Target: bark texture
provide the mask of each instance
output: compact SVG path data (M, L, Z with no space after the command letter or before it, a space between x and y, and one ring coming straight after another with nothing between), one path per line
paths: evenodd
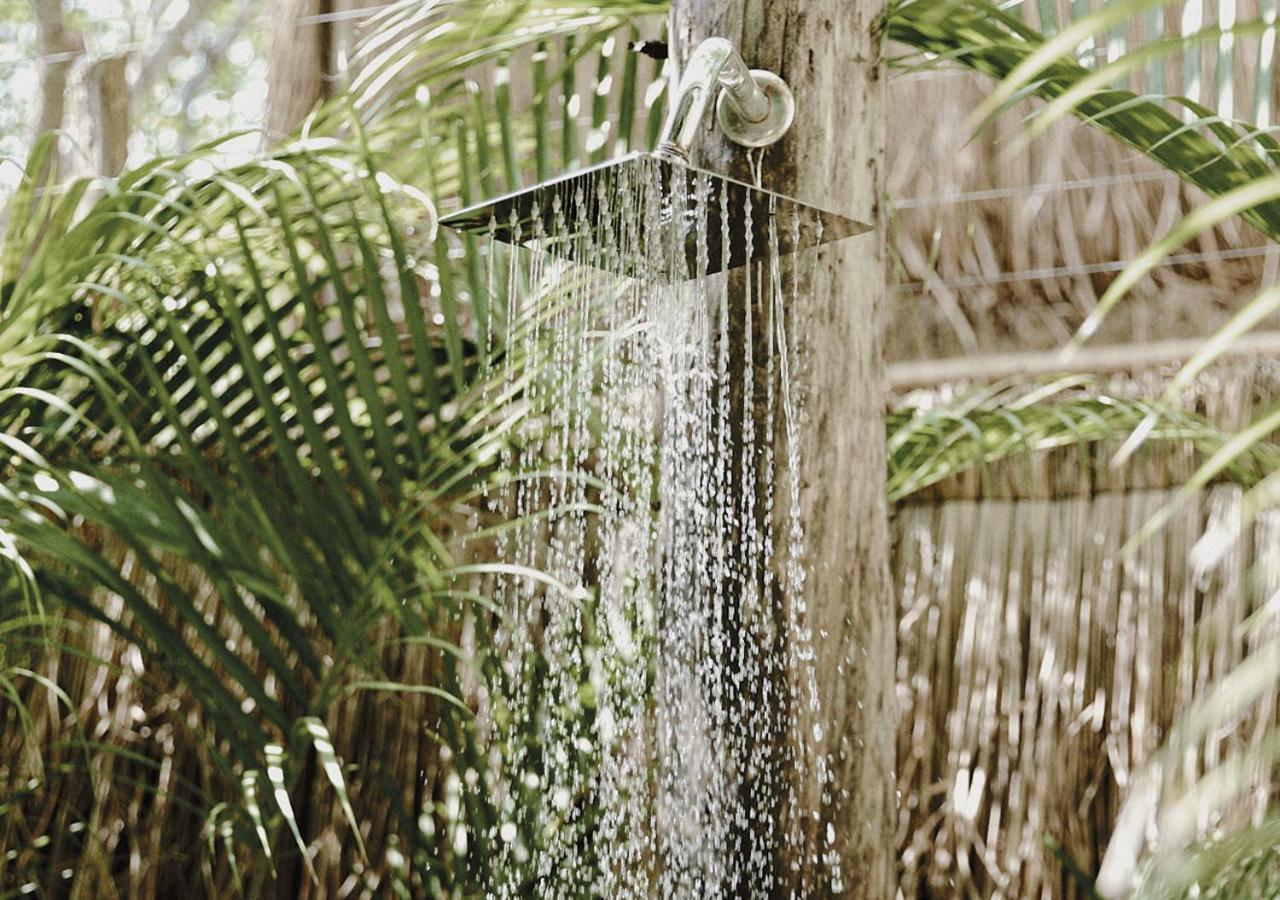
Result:
M268 95L264 124L269 142L278 140L298 127L322 99L329 95L334 69L333 26L325 19L346 6L334 0L281 0L278 10L273 10L269 56Z
M796 792L801 808L781 813L803 823L809 845L805 858L826 850L826 823L831 823L842 884L831 885L823 872L800 871L796 887L802 895L889 898L895 894L895 606L889 578L887 504L885 500L883 322L885 295L882 190L884 151L884 100L879 2L872 0L674 0L671 35L674 58L684 61L702 39L721 35L737 44L749 66L780 72L796 94L797 116L790 134L763 153L762 186L876 225L875 233L825 248L820 269L794 312L803 362L791 381L802 402L799 448L802 514L806 532L808 620L814 640L825 749L834 767L833 789L824 797L813 765L806 765ZM712 116L694 149L694 163L750 181L748 154L722 139ZM800 734L814 734L808 710L799 710ZM822 751L814 741L798 751L811 756Z

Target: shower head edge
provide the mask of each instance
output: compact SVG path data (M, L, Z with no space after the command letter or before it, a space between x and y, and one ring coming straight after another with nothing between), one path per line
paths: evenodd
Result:
M653 151L633 151L625 155L575 170L515 191L511 191L465 207L440 218L440 224L455 229L475 232L488 229L492 217L483 214L516 205L520 201L541 194L549 194L552 190L578 180L585 180L609 170L650 160L687 171L691 177L705 176L760 197L766 204L771 197L779 206L792 205L798 208L812 211L823 218L825 226L836 223L835 234L822 242L827 243L873 231L872 226L833 211L763 187L752 185L734 178L707 170ZM499 220L496 224L501 228L505 223Z
M465 232L484 234L513 245L535 245L555 255L571 259L586 251L578 238L594 234L622 234L635 225L609 201L649 182L659 191L659 198L683 198L685 222L701 222L678 236L674 245L685 244L686 272L714 273L760 259L773 251L780 257L870 231L871 226L773 191L695 167L661 153L633 152L466 208L440 218L441 224ZM666 222L670 206L659 201L659 209ZM653 272L636 262L633 274ZM674 265L669 278L681 278ZM563 240L571 232L575 240ZM588 237L587 245L599 245Z

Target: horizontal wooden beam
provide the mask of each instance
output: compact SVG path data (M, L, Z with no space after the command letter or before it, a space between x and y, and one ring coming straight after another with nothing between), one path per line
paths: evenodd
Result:
M900 362L888 365L888 384L894 390L930 387L949 383L970 382L990 382L1017 376L1032 376L1065 373L1138 373L1165 365L1185 362L1204 346L1209 338L1191 338L1146 343L1102 346L1083 349L1064 361L1057 351L1034 351L978 356ZM1280 331L1262 331L1247 335L1234 342L1219 359L1234 359L1264 356L1280 356Z

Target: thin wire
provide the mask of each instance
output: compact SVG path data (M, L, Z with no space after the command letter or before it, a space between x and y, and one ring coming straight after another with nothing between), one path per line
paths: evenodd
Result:
M986 276L967 276L946 280L938 279L894 285L893 293L921 292L933 287L954 288L976 287L1039 280L1066 278L1075 275L1102 274L1122 271L1130 265L1133 260L1117 260L1106 262L1015 271ZM1276 247L1255 247L1220 251L1180 254L1164 257L1161 267L1213 261L1260 257L1277 252Z
M891 200L892 205L898 210L918 208L937 205L956 204L1023 196L1032 196L1063 191L1088 188L1143 183L1164 180L1176 180L1177 174L1161 170L1131 175L1113 175L1090 178L1039 183L966 192L927 195Z

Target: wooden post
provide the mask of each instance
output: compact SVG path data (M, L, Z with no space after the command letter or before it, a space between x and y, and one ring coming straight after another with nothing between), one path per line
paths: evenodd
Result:
M791 133L763 154L762 186L876 225L876 233L825 248L820 269L795 310L803 361L791 384L803 402L799 440L801 507L806 535L808 616L814 640L822 722L811 722L808 709L798 710L799 734L812 735L819 723L833 768L833 784L825 800L812 764L794 791L800 808L780 813L805 824L805 860L835 850L842 884L832 886L825 871L801 871L794 877L805 895L889 898L895 894L895 711L896 613L888 566L887 504L885 499L883 321L886 290L881 206L885 128L880 19L882 6L872 0L673 0L671 36L673 57L684 61L703 38L720 35L736 43L749 66L781 73L796 94L797 114ZM747 152L728 144L710 121L694 149L694 163L749 181ZM814 755L814 741L795 751ZM828 822L836 840L827 844Z

